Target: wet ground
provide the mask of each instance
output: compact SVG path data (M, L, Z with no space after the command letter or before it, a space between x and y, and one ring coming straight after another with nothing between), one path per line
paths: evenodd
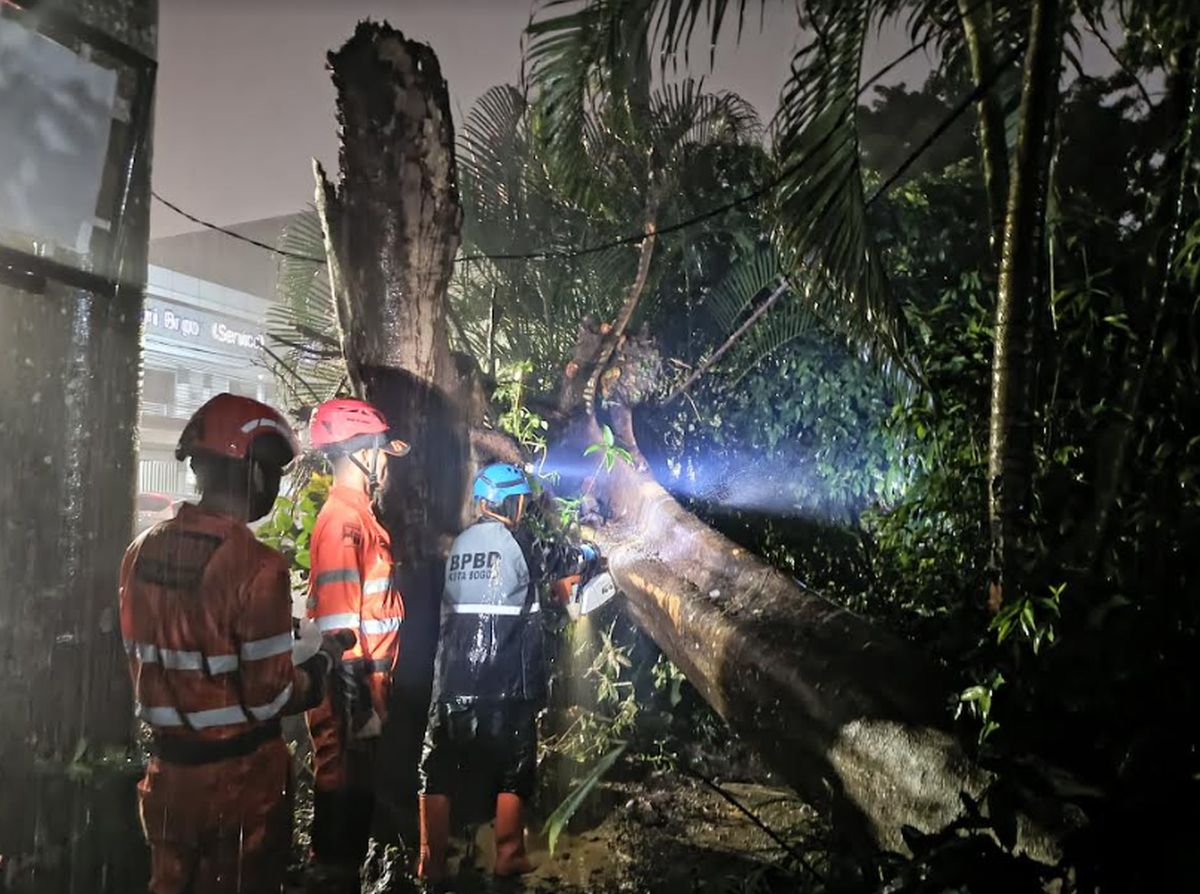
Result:
M670 771L650 773L641 779L602 783L589 797L551 855L537 819L531 825L529 844L536 871L518 881L496 882L490 874L494 851L491 825L482 823L452 841L451 882L445 890L457 892L563 892L569 894L620 892L742 892L748 894L803 891L805 879L787 874L783 848L727 799L699 781ZM28 846L0 853L0 892L122 894L145 889L146 860L133 802L133 776L123 773L107 781L42 791L28 802L43 805L35 817L27 817ZM720 788L788 843L820 835L824 829L813 811L784 789L745 782L720 782ZM417 890L407 871L411 858L395 849L377 862L363 894L390 894ZM323 894L327 887L296 877L287 894ZM298 824L297 855L307 849L302 815Z
M474 836L453 840L450 863L451 878L444 890L456 892L566 892L644 892L658 894L685 892L769 892L802 890L801 881L783 869L783 849L732 803L701 783L674 773L660 773L642 782L608 783L594 794L590 815L559 837L554 855L549 854L545 837L534 828L528 838L535 871L519 880L495 881L490 873L494 852L491 826L477 826ZM757 784L723 783L720 787L788 842L818 831L820 823L813 811L797 801L790 791ZM372 894L413 889L411 883L396 877L398 873L368 889Z

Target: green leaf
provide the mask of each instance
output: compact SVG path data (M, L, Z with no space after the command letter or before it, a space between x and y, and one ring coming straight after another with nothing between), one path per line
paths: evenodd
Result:
M547 820L542 831L548 836L548 845L551 855L555 850L557 841L561 833L587 797L627 748L627 743L623 742L610 751L595 764L579 784L555 810Z
M583 452L583 456L589 456L603 449L604 449L602 444L592 444L587 447Z

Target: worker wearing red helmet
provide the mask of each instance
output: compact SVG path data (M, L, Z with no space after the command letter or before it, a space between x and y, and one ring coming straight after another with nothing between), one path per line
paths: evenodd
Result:
M120 573L120 616L139 717L151 726L153 755L139 789L141 820L151 851L151 893L281 892L291 845L290 760L280 727L280 715L300 712L321 701L327 678L350 639L344 632L324 639L317 654L294 667L288 561L258 540L246 524L266 514L274 504L283 471L297 453L296 439L283 417L269 406L244 397L221 393L202 406L185 426L176 451L177 459L190 459L201 495L198 504L184 503L175 518L157 524L138 537L126 552Z
M357 634L357 644L345 654L339 676L328 697L308 714L315 766L312 853L319 867L330 871L332 883L342 877L348 890L358 891L358 869L366 855L374 806L374 754L387 709L392 674L399 654L399 633L404 614L403 600L394 579L390 537L374 512L387 481L387 458L406 455L409 445L389 437L386 418L370 404L356 399L332 399L314 410L309 429L312 447L324 453L333 463L334 483L311 536L308 615L323 633L346 629Z

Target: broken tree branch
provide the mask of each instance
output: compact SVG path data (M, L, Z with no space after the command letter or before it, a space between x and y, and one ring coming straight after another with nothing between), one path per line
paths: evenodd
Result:
M674 390L663 404L669 405L684 393L703 375L759 321L790 288L785 279L772 293L726 340L711 356L692 372L680 386Z

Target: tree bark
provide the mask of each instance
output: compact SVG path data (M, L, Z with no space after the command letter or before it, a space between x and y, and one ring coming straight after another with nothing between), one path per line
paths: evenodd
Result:
M614 325L610 328L601 327L599 331L600 338L594 343L581 337L577 344L575 357L568 365L560 391L558 410L567 415L582 403L589 413L594 412L594 401L599 378L612 356L636 310L646 286L656 241L656 227L652 213L644 226L645 235L639 247L639 260L634 280L631 284Z
M412 835L417 767L436 645L443 553L466 521L470 449L468 423L473 394L449 348L447 287L460 238L461 221L448 90L434 51L385 24L362 22L345 46L329 55L341 127L340 180L335 188L316 165L317 205L322 221L344 355L355 391L383 411L398 436L411 443L411 454L393 462L385 508L406 607L405 636L396 682L392 721L382 747L390 759L381 762L380 799L394 830Z
M1062 38L1059 0L1035 0L1031 8L1027 50L1024 66L1017 155L1008 195L995 322L992 373L989 454L989 512L994 580L988 604L997 609L1023 558L1032 499L1032 355L1034 302L1044 297L1044 224L1057 101Z
M986 84L992 84L976 104L977 125L980 160L988 204L993 252L1003 244L1005 213L1008 190L1009 163L1006 139L1004 110L1000 100L998 85L994 83L996 62L993 42L994 36L992 28L993 14L991 3L986 0L981 3L976 0L958 0L958 9L970 60L972 79L976 87Z

